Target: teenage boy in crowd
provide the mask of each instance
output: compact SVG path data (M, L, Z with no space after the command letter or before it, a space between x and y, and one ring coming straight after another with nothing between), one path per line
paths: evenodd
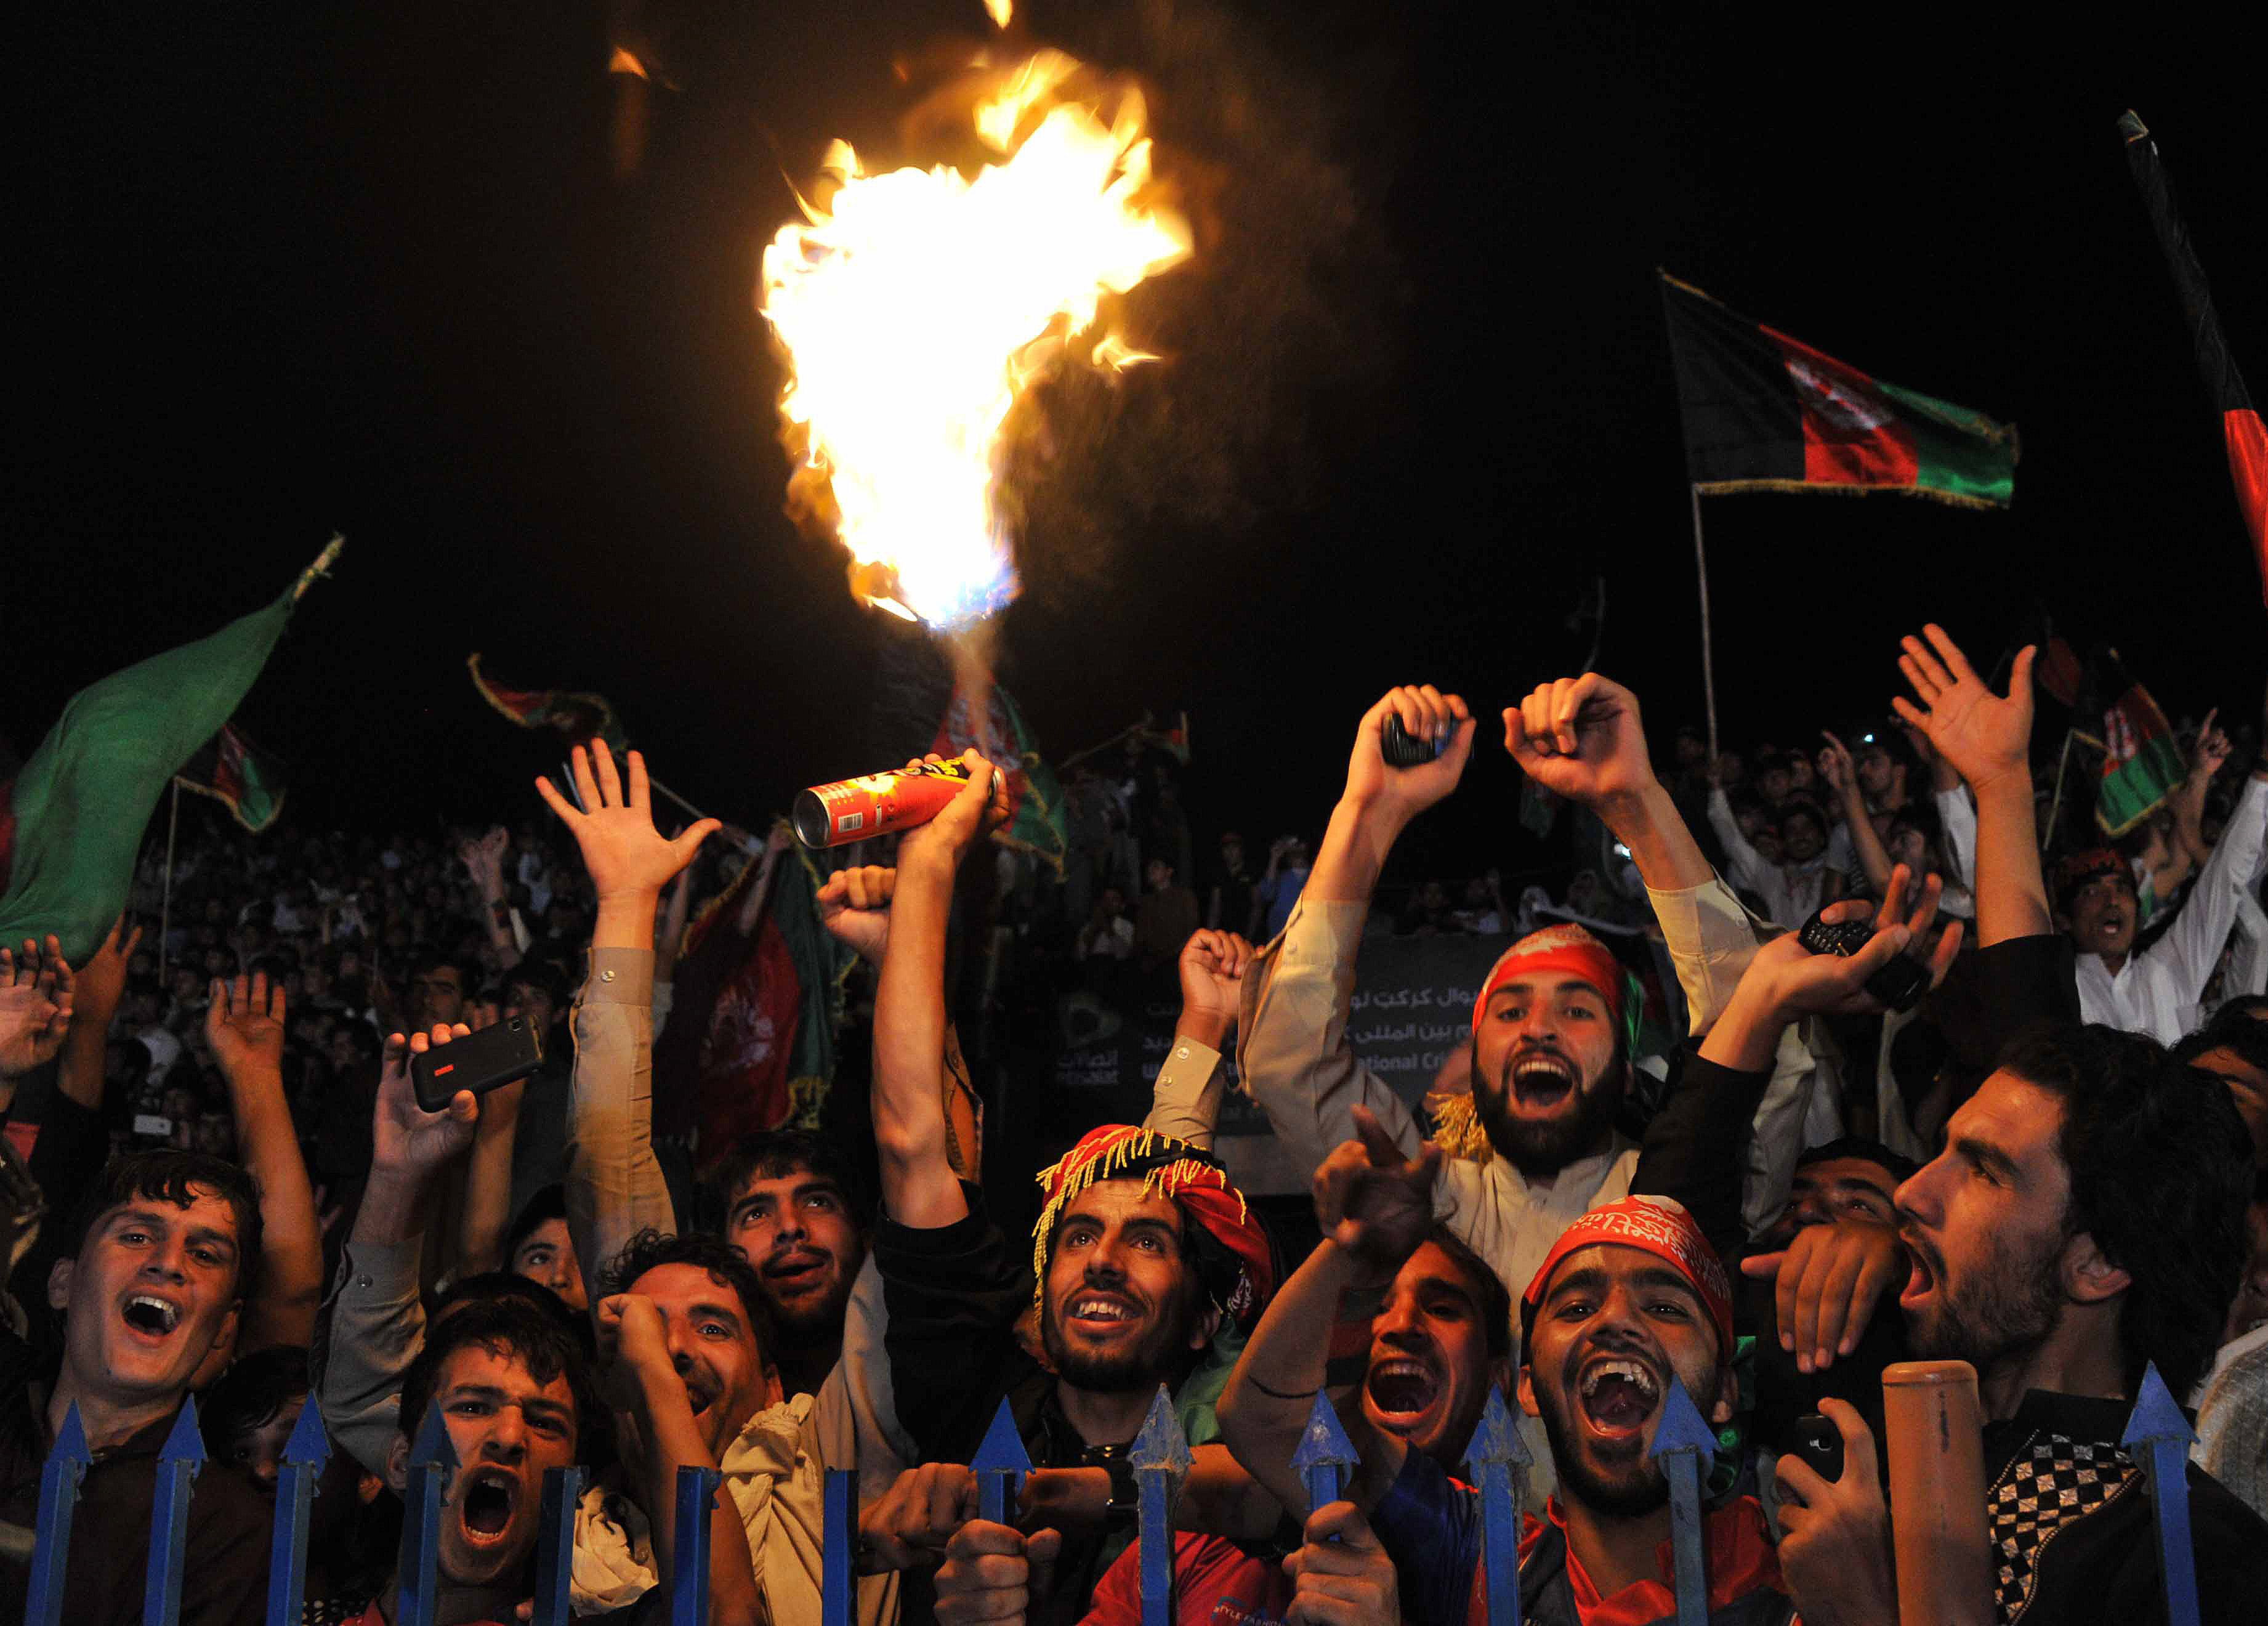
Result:
M433 1620L470 1626L516 1626L533 1592L544 1474L550 1469L603 1458L606 1410L583 1347L555 1318L529 1303L506 1299L473 1304L437 1325L404 1378L401 1424L389 1448L386 1478L397 1495L406 1489L413 1441L429 1412L438 1408L459 1466L444 1487L434 1570ZM308 1603L306 1626L394 1626L401 1618L401 1578L397 1573L372 1598L336 1597Z
M36 1523L41 1468L74 1405L93 1461L81 1482L64 1584L63 1618L76 1626L129 1626L140 1621L158 1454L176 1422L198 1368L233 1327L254 1287L262 1240L258 1194L251 1179L235 1165L195 1152L149 1151L112 1160L86 1194L48 1280L48 1303L64 1315L62 1366L49 1377L13 1333L0 1334L0 1519L29 1527ZM188 1517L180 1621L183 1626L231 1626L258 1616L268 1587L269 1506L233 1462L214 1460L201 1472ZM0 1620L24 1618L29 1571L0 1557Z

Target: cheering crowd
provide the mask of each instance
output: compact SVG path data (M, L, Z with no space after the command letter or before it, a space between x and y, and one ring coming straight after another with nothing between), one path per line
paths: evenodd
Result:
M188 1511L183 1623L263 1619L278 1476L310 1399L329 1438L308 1544L308 1621L399 1626L404 1491L446 1438L432 1622L526 1619L547 1468L584 1464L569 1583L576 1617L660 1621L697 1546L676 1519L681 1467L719 1470L699 1584L718 1626L819 1620L828 1470L857 1472L857 1620L1132 1623L1145 1615L1134 1451L1162 1388L1190 1452L1174 1500L1170 1610L1177 1622L1452 1625L1490 1618L1476 1438L1496 1395L1515 1420L1485 1451L1519 1460L1522 1618L1548 1626L1631 1626L1676 1617L1668 1481L1653 1446L1681 1395L1704 1420L1707 1618L1719 1622L1896 1622L1881 1374L1899 1361L1956 1358L1977 1371L1993 1603L2001 1622L2166 1620L2153 1497L2126 1425L2151 1371L2196 1417L2188 1501L2202 1621L2252 1621L2268 1588L2268 733L2198 731L2186 781L2122 847L2043 844L2030 650L1995 685L1934 625L1904 642L1896 727L1736 758L1682 731L1654 764L1637 695L1595 673L1546 684L1486 723L1532 787L1601 825L1611 861L1508 903L1497 870L1380 891L1402 832L1458 788L1484 721L1459 695L1397 687L1365 713L1322 839L1279 838L1260 867L1232 835L1202 873L1171 772L1073 784L1068 872L1046 904L1005 906L1045 1013L1145 985L1179 995L1179 1017L1143 1122L1093 1126L1037 1173L1037 1223L987 1157L990 1048L964 1046L968 897L1002 788L981 757L961 795L887 856L825 876L818 922L857 964L859 1111L689 1146L653 1066L688 915L745 861L714 820L658 829L644 763L594 742L513 825L455 841L317 837L196 850L177 868L167 941L126 920L81 965L52 940L0 950L0 1071L11 1268L0 1361L0 1615L23 1615L43 1467L74 1413L86 1447L61 1619L138 1621L158 1457L191 1395L210 1455ZM1361 943L1377 932L1511 937L1476 994L1469 1040L1421 1107L1367 1068L1347 1029ZM1228 1090L1248 1094L1312 1186L1316 1244L1300 1254L1215 1155ZM421 1106L416 1075L497 1031L541 1038L541 1065L520 1082ZM1033 1467L1001 1519L982 1518L973 1470L1003 1406ZM1296 1458L1319 1395L1335 1407L1351 1454L1341 1497L1315 1505ZM1672 972L1666 1039L1642 975L1653 956ZM1389 766L1388 720L1439 754Z

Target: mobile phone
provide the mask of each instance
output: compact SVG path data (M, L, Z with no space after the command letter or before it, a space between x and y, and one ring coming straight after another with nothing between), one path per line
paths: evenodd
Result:
M541 1038L534 1024L524 1015L502 1019L489 1027L412 1056L410 1068L415 1096L420 1107L428 1112L444 1110L456 1092L468 1090L476 1095L522 1080L539 1069L542 1061Z
M156 1114L138 1113L133 1119L132 1132L135 1135L165 1138L171 1136L173 1121L168 1117Z
M1409 733L1397 713L1389 713L1384 721L1381 743L1381 755L1388 765L1399 768L1415 767L1436 759L1447 748L1450 736L1447 734L1435 740L1422 739Z
M1889 1010L1904 1011L1918 1004L1928 990L1929 978L1926 968L1910 956L1902 954L1890 959L1868 977L1867 992ZM1814 914L1800 929L1798 941L1810 953L1851 957L1861 952L1874 935L1874 927L1869 922L1852 920L1831 924L1823 920L1823 910Z
M1844 1470L1844 1445L1840 1430L1825 1415L1815 1413L1798 1416L1793 1424L1794 1436L1790 1454L1796 1456L1827 1482L1838 1482Z

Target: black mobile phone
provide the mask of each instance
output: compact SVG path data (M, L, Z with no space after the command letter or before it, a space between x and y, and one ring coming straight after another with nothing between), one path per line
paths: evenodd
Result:
M534 1022L523 1015L503 1018L489 1027L412 1057L410 1068L416 1098L424 1112L441 1112L457 1091L468 1090L477 1095L526 1078L540 1068L542 1061L541 1037Z
M1381 743L1381 755L1388 765L1399 768L1415 767L1434 760L1447 749L1449 735L1437 740L1422 739L1409 733L1397 713L1389 713L1384 721Z
M1830 1483L1840 1481L1844 1467L1844 1446L1841 1433L1833 1422L1819 1413L1800 1415L1793 1423L1794 1436L1791 1452Z
M1917 1005L1929 988L1928 969L1910 956L1901 954L1877 969L1867 979L1867 991L1889 1010L1904 1011ZM1808 952L1850 957L1862 952L1874 935L1874 928L1869 922L1852 920L1831 924L1823 920L1823 910L1814 914L1801 928L1798 938Z

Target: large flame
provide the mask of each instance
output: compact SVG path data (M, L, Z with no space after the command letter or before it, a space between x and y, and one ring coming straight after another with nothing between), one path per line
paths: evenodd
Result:
M964 625L1004 606L1017 592L1010 542L994 492L1003 427L1018 397L1057 365L1072 340L1094 327L1102 295L1124 291L1189 255L1189 230L1179 216L1143 198L1152 160L1139 94L1123 90L1109 113L1062 98L1079 63L1051 49L1036 54L975 109L975 135L1002 159L968 177L950 166L866 174L848 145L836 143L825 166L836 189L806 205L807 220L784 226L762 255L761 305L791 365L780 408L799 462L791 505L828 518L852 556L851 585L859 597L942 629ZM1084 348L1086 361L1115 367L1149 358L1107 332Z

